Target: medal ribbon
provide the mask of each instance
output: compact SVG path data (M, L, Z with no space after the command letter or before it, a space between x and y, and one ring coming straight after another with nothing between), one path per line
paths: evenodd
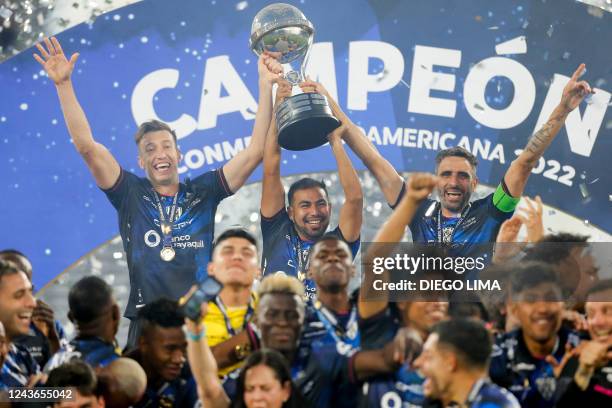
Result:
M471 203L470 202L462 212L460 217L453 227L450 233L450 241L452 244L454 234L457 229L463 221L468 213L471 207ZM441 223L442 217L441 204L440 202L440 206L438 210L437 225L437 243L443 243L443 231Z
M231 321L229 317L226 309L220 297L216 295L214 302L219 309L223 316L225 323L227 331L232 337L237 334L231 324ZM245 329L252 316L254 313L254 309L253 305L254 301L253 296L251 296L244 319L241 331Z
M317 300L314 305L317 315L327 331L331 335L335 342L341 342L350 345L352 349L358 348L360 345L360 334L357 328L357 307L353 303L350 316L346 326L346 329L339 324L334 314L330 311ZM352 337L350 337L352 332Z
M172 248L172 228L175 220L174 219L177 204L178 194L178 190L174 196L172 206L170 210L169 217L168 221L166 221L163 207L159 196L157 192L153 188L153 193L156 200L156 204L160 217L160 227L162 234L163 239L162 243L164 248L168 247Z

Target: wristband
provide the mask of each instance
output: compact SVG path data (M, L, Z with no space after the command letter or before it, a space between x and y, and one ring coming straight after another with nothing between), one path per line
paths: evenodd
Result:
M194 333L190 331L187 327L184 328L184 332L188 340L195 342L199 342L202 338L206 337L206 329L205 325L202 325L200 330L199 333Z

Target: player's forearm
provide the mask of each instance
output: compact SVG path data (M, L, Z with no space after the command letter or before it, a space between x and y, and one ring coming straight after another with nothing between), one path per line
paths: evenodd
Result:
M400 202L391 215L379 230L376 235L373 241L383 243L393 243L400 242L404 234L406 228L412 220L417 210L419 203L414 200L407 192L404 197Z
M344 139L350 147L353 152L358 156L363 163L372 173L376 179L388 203L395 204L404 182L402 178L393 167L378 151L357 126L351 124L345 134Z
M594 371L594 366L587 366L583 364L580 364L574 376L574 380L580 389L585 390L587 389Z
M224 391L220 381L217 375L217 365L211 350L208 345L205 336L199 340L195 341L189 338L187 347L188 359L192 373L201 392L203 397L211 402L213 407L226 407L230 404L223 404L223 401L227 401L227 396Z
M345 196L345 202L350 203L359 204L361 207L363 203L363 195L360 181L357 173L353 166L351 161L344 148L341 140L333 140L330 144L337 163L339 179Z
M272 115L272 86L269 82L259 81L259 92L258 109L256 114L252 137L247 150L252 158L257 164L262 160L266 138Z
M84 156L88 154L96 148L96 143L94 139L86 116L77 98L71 81L66 81L56 86L57 91L61 107L69 133L78 152Z
M263 162L263 168L264 176L280 177L280 170L281 152L280 147L278 144L278 134L275 119L272 119L267 134L265 144Z
M537 165L538 161L558 133L564 123L569 112L566 111L562 106L558 106L553 112L546 123L536 132L533 135L528 142L524 150L517 160L531 169L532 169Z
M394 365L390 365L388 361L386 361L384 353L382 349L377 350L361 351L356 354L354 358L354 369L358 380L364 380L373 376L392 372L397 367Z

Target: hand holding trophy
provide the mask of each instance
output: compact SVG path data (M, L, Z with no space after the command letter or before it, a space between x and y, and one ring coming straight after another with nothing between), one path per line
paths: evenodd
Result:
M285 79L294 86L306 80L304 72L314 35L314 28L312 24L297 7L282 3L274 3L260 10L255 17L252 24L250 42L250 48L258 55L267 54L275 58L286 67L284 75ZM276 109L275 116L279 133L279 144L284 148L290 150L308 150L326 143L328 134L340 125L339 120L334 117L326 97L318 93L301 93L285 99Z

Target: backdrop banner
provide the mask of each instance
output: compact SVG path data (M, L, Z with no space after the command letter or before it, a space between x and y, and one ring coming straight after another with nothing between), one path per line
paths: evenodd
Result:
M315 27L315 41L306 70L313 79L320 80L387 159L400 171L433 171L436 151L460 144L479 158L479 182L495 186L534 130L545 121L559 100L565 83L581 61L587 64L586 78L597 92L573 112L531 176L525 195L540 194L545 202L612 233L610 156L612 152L612 120L607 112L611 96L612 73L610 61L612 15L573 0L543 1L438 0L422 1L382 0L347 0L325 1L288 1L299 7ZM222 165L248 144L257 106L257 59L247 46L254 15L270 1L149 0L118 9L57 35L67 54L81 53L72 80L97 140L108 147L122 166L141 175L133 136L138 124L154 117L175 127L184 159L179 171L185 178ZM35 284L39 288L85 254L119 233L114 209L100 191L71 142L65 126L54 87L32 57L33 48L0 64L0 183L2 226L0 248L17 248L31 257L35 267ZM327 147L301 152L284 152L282 175L335 170L335 161ZM260 168L249 181L261 180Z

